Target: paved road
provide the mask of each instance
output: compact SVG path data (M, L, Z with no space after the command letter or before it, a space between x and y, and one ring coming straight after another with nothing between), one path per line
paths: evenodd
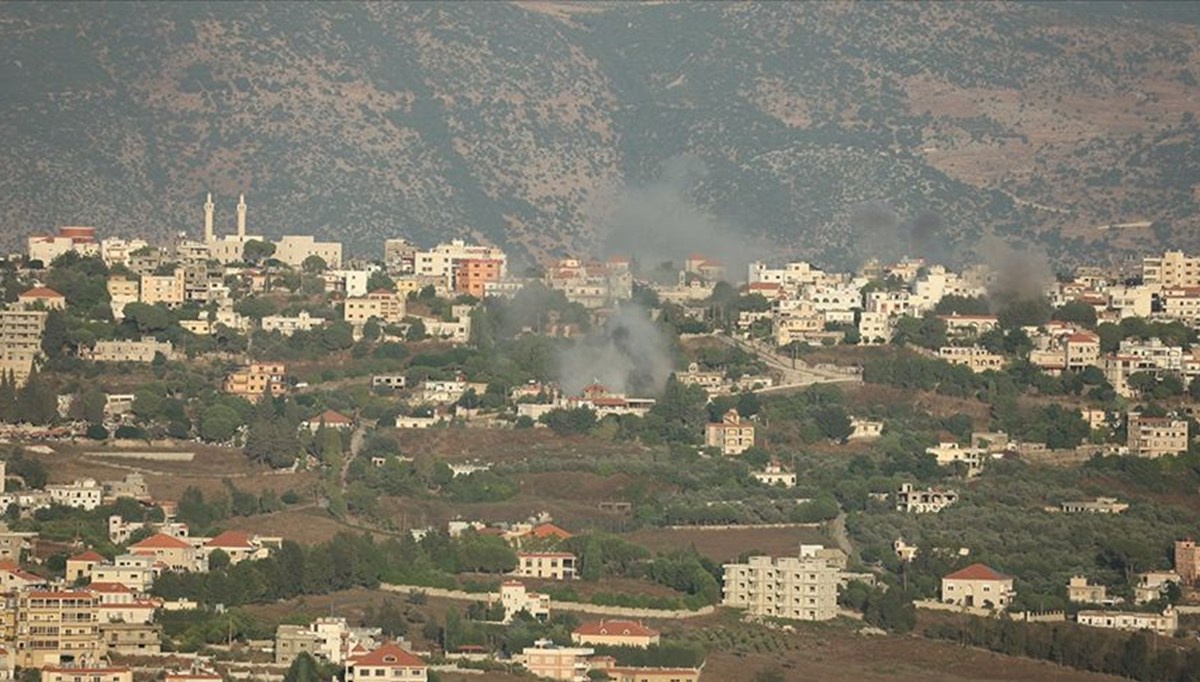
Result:
M714 337L724 343L755 355L771 369L780 373L782 379L779 385L757 390L758 393L780 391L822 383L861 383L860 375L811 366L801 360L782 355L765 344L747 341L723 334L719 334Z

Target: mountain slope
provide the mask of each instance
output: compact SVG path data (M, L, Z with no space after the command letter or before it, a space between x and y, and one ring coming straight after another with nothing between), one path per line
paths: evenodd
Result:
M8 240L63 224L94 224L107 233L198 233L204 191L218 194L218 223L230 229L236 193L248 193L251 231L273 236L292 231L341 238L356 252L375 256L382 238L402 235L426 242L458 236L497 242L533 256L604 249L611 230L641 234L667 225L613 225L613 211L683 157L697 162L686 184L673 188L710 213L729 240L843 265L866 256L920 252L951 260L970 251L984 232L1037 241L1059 257L1123 256L1138 248L1200 245L1196 221L1200 93L1196 10L1114 5L951 3L591 4L292 4L176 3L159 5L23 4L0 8L0 162L0 228ZM1146 222L1154 226L1098 229L1105 225Z

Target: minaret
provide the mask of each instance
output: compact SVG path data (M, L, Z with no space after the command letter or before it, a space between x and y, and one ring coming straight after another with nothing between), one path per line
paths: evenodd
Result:
M239 240L244 240L246 236L246 217L247 207L244 198L244 193L239 196L239 202L237 208L237 235Z
M211 243L215 241L213 229L214 221L214 205L212 199L211 193L208 193L206 203L204 204L205 216L204 239L205 243Z

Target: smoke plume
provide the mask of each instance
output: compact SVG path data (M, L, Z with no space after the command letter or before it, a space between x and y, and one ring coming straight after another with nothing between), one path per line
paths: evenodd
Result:
M696 253L721 262L725 267L726 280L738 281L744 280L747 264L767 250L753 247L747 238L722 219L698 207L692 199L692 193L708 174L707 166L695 156L680 156L665 162L660 179L639 187L626 185L602 194L590 216L596 227L603 255L628 255L649 268L670 260L679 269L688 255Z
M1036 250L1018 249L994 235L985 235L977 249L977 254L992 273L988 288L988 294L994 308L1000 308L1015 302L1035 299L1043 295L1046 289L1053 281L1053 273L1048 258L1044 252Z
M611 391L633 395L654 395L661 390L673 369L673 365L669 351L669 340L639 305L627 304L621 306L607 321L603 328L593 331L559 355L559 385L566 393L574 395L593 382L599 382Z
M919 257L931 263L945 261L950 255L949 246L943 237L945 225L941 216L931 211L923 211L908 219L904 218L886 202L881 200L871 200L851 206L849 218L853 243L857 245L859 254L863 259L875 258L884 263L894 262L906 256Z

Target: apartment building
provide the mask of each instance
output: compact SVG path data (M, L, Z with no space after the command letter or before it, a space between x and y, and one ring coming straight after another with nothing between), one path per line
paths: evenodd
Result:
M186 302L186 287L185 274L182 268L177 268L173 273L162 275L143 274L140 279L139 301L150 305L161 304L169 308L179 307Z
M1174 608L1169 607L1161 613L1145 612L1098 611L1079 611L1076 617L1077 624L1093 627L1131 631L1149 630L1163 636L1172 636L1179 630L1178 613Z
M106 285L114 318L118 320L122 319L125 306L129 303L137 302L139 298L139 280L131 279L117 275L112 275L107 281Z
M308 332L323 326L326 322L325 318L313 317L306 311L300 311L296 316L275 315L262 317L260 325L263 332L278 332L284 336L289 337L299 331Z
M557 580L574 580L577 576L576 571L577 559L574 554L563 552L517 552L518 565L511 575L527 578L535 578Z
M99 633L99 599L93 594L83 591L29 591L17 594L15 651L16 665L27 668L53 667L66 663L98 659L104 652L104 645Z
M387 643L368 653L349 658L346 663L346 682L420 682L428 679L428 666L418 657L395 643Z
M259 400L265 393L269 392L271 396L278 397L286 394L288 389L286 381L286 366L282 363L253 363L228 375L223 385L223 390L227 393L243 397L252 402Z
M49 484L44 488L49 495L52 504L90 511L100 506L103 500L103 486L92 478L77 480L69 484Z
M661 640L661 633L636 621L615 619L609 620L602 619L583 623L572 632L572 643L577 645L612 646L643 648L659 644Z
M982 608L1000 610L1007 608L1015 594L1013 577L998 572L983 564L976 563L942 577L942 602L972 608Z
M551 606L551 598L547 594L528 591L520 581L505 581L501 586L498 598L504 610L503 622L509 623L517 613L524 611L534 618L543 621L549 618Z
M737 409L731 409L724 416L721 423L708 423L705 427L705 446L718 448L725 455L739 455L755 445L755 427L753 423L748 421L743 421Z
M891 339L893 332L892 320L887 314L878 312L862 312L859 316L858 329L861 340L861 345L878 345L886 343Z
M169 341L159 341L153 338L145 338L137 341L131 340L102 340L96 341L92 349L81 354L87 359L97 362L124 362L150 364L160 354L167 360L174 358L173 344Z
M72 582L85 578L90 579L92 571L96 566L101 565L108 561L105 557L94 551L89 550L80 554L69 557L66 561L65 575L64 576L67 581Z
M156 557L149 554L125 554L116 556L111 563L93 565L91 569L91 579L93 583L119 584L137 593L147 593L153 585L156 574Z
M515 660L522 665L533 675L542 678L567 682L587 682L590 678L588 674L591 669L591 663L589 659L595 652L594 648L578 647L564 647L555 645L549 640L539 640L531 647L525 647Z
M988 457L988 453L982 449L971 447L964 447L956 442L942 442L935 446L926 447L925 453L934 456L940 466L960 466L967 477L977 476L982 472Z
M1194 287L1200 286L1200 258L1186 256L1182 251L1167 251L1161 256L1143 258L1142 267L1142 277L1144 284L1159 288Z
M111 515L108 520L108 535L111 542L115 544L123 544L128 541L133 532L149 527L156 531L178 538L186 538L190 535L187 523L175 522L166 522L162 523L127 521L119 515Z
M321 617L306 626L280 624L276 632L275 663L288 665L301 653L305 652L334 664L343 664L356 653L363 654L378 646L382 637L382 629L375 627L350 627L344 617ZM402 640L395 643L403 649L409 645Z
M501 259L470 258L459 260L454 273L454 292L461 294L468 294L480 300L484 297L487 283L500 281L503 275L505 263Z
M77 666L56 666L46 667L41 670L40 677L41 682L133 682L132 670L127 667L93 667L89 664Z
M1189 426L1186 420L1167 417L1160 418L1144 417L1131 412L1128 416L1127 434L1127 445L1132 454L1143 457L1154 458L1183 454L1187 452L1189 445Z
M12 375L15 384L19 387L24 385L37 363L42 357L41 342L47 311L10 309L0 311L0 375Z
M813 621L833 619L837 612L838 570L823 559L816 558L753 556L745 563L724 564L723 605L744 609L754 615Z
M415 267L415 261L417 249L407 240L402 238L385 239L384 246L384 265L389 273L398 274L413 274Z
M987 371L999 371L1003 369L1005 362L1004 355L993 353L981 347L975 346L964 347L944 346L938 349L938 358L953 364L967 366L972 372L979 373Z
M916 489L911 483L903 483L896 494L896 510L908 513L937 513L958 500L958 492L951 490L940 490L932 488Z
M492 260L500 262L500 272L502 277L506 268L507 256L500 248L466 244L463 240L453 240L449 243L443 243L427 251L417 251L414 255L414 273L420 276L445 278L449 279L453 278L461 262L467 260Z
M356 325L363 324L373 318L383 323L394 324L401 322L406 314L406 302L402 295L395 291L389 291L385 289L377 289L360 298L347 298L343 304L343 318L346 322Z
M285 235L275 242L276 249L272 257L293 268L300 269L307 258L314 256L321 258L329 269L339 269L342 265L342 244L338 242L317 242L314 237L307 235Z

